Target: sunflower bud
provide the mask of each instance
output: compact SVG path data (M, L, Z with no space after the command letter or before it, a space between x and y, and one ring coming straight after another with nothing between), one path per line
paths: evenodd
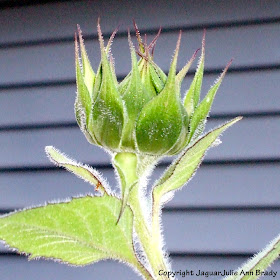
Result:
M98 32L101 54L101 62L96 73L92 70L83 42L81 32L78 27L81 58L80 64L77 37L75 42L76 50L76 63L77 95L75 105L76 119L81 129L90 143L101 146L110 151L117 152L128 152L160 156L177 154L188 145L197 134L198 130L202 127L208 114L214 97L222 78L210 89L207 100L203 100L199 105L199 100L204 64L204 36L203 41L202 54L193 83L188 91L183 104L180 92L181 83L196 56L196 51L189 61L177 75L176 68L181 38L180 32L175 51L168 75L163 72L153 61L153 54L155 45L160 33L160 31L149 45L143 42L136 24L134 25L139 46L139 50L135 51L129 31L128 40L132 65L132 71L119 83L115 74L113 59L109 52L116 30L109 40L107 47L105 47L99 23L98 24ZM137 61L137 54L141 57Z

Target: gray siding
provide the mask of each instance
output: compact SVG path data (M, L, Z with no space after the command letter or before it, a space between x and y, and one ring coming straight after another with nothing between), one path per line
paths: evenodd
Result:
M101 26L106 38L120 22L119 36L115 38L112 50L116 61L116 73L121 79L130 69L126 31L128 26L132 28L131 19L135 18L140 28L148 34L148 40L155 35L160 25L164 29L156 47L155 61L167 72L180 28L184 30L178 68L182 67L196 49L200 47L203 29L207 28L206 43L206 72L203 87L203 96L227 63L233 57L234 61L217 95L207 129L212 128L234 116L245 115L244 119L224 134L222 138L223 144L208 153L205 162L187 187L176 193L163 212L163 226L166 237L166 247L171 254L175 269L212 270L234 269L250 256L258 251L280 232L279 214L280 210L279 174L280 158L280 88L279 84L280 70L280 1L227 0L221 1L184 0L169 1L130 1L64 1L44 4L39 2L35 5L16 5L16 1L0 1L0 212L4 212L32 205L92 192L92 187L62 170L54 168L44 154L44 146L53 145L80 161L89 163L98 168L116 189L116 184L107 154L98 148L89 145L75 123L73 106L75 95L73 36L77 22L81 25L86 41L86 46L94 67L98 65L100 56L95 27L97 17L101 15ZM9 254L6 248L0 245L0 278L4 280L13 279L141 279L124 265L109 261L103 262L83 268L75 268L47 261L28 261L24 258ZM151 182L160 176L170 159L161 163L151 178ZM188 87L195 69L195 64L182 85L183 95ZM280 264L278 260L273 267L280 275Z

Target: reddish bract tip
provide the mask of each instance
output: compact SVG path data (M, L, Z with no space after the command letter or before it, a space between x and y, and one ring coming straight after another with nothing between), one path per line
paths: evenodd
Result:
M77 35L76 31L74 35L75 41L75 55L77 59L79 55L79 51L78 42Z
M150 49L154 47L160 35L162 29L161 26L158 32L155 37L149 45L148 48Z
M199 48L193 53L195 54L193 54L191 59L194 59L199 51L200 51L200 48Z
M128 27L128 40L130 49L134 49L134 48L131 38L130 30Z
M227 64L222 73L220 77L220 79L223 79L225 75L233 61L233 57Z
M100 22L100 18L98 18L97 29L99 41L100 44L101 52L104 51L105 51L104 48L104 41L101 29Z
M120 25L118 25L118 26L112 33L109 39L108 44L109 45L110 44L111 45L115 36L119 29Z
M84 45L82 36L82 32L80 27L77 23L78 36L79 36L80 47L82 51L84 50L85 52Z
M136 23L135 19L133 19L133 23L137 39L139 45L140 51L144 51L144 47L140 33L140 32Z
M225 71L227 71L231 64L232 64L233 60L233 59L232 57L226 66L224 70Z
M109 52L113 42L113 40L115 36L119 29L120 24L119 26L118 24L118 26L113 32L110 37L108 41L106 49L108 53Z
M176 45L174 58L176 58L177 59L179 51L181 40L182 34L182 30L180 30L179 33L178 39Z

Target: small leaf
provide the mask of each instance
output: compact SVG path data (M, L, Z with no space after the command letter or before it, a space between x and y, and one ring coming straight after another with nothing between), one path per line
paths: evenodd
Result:
M205 97L201 102L197 108L196 108L190 121L190 131L188 137L188 141L190 141L195 133L197 128L201 126L200 130L202 131L204 129L204 125L208 116L214 99L218 89L221 84L224 77L232 61L233 60L231 60L226 67L223 72L215 83L210 89L206 96Z
M199 166L206 152L211 146L223 131L242 118L238 117L227 123L221 126L210 132L203 137L186 150L181 156L172 163L159 180L156 184L154 188L154 194L161 196L171 191L178 189L187 183L192 177Z
M135 265L137 261L134 255L132 235L133 219L132 211L128 208L125 209L122 220L116 226L116 220L120 211L121 203L117 198L105 195L101 197L91 197L75 198L68 202L53 204L36 208L25 210L0 217L0 239L3 239L10 247L15 248L21 253L25 253L30 255L30 259L41 257L61 260L63 262L78 266L85 265L105 259L111 259L122 260Z
M144 52L145 48L144 49L144 44L143 44L141 36L137 25L135 20L133 18L133 23L135 30L136 35L139 46L140 51L143 52Z
M257 254L240 268L236 271L236 275L232 275L225 278L223 279L226 280L252 280L259 279L262 275L261 273L265 271L280 255L280 235L278 235L266 248L259 253ZM273 279L276 275L275 273L275 276L272 275ZM268 277L268 274L264 275ZM247 276L246 274L247 271Z
M101 182L100 176L97 171L90 167L86 165L83 165L74 161L70 159L62 153L57 149L51 146L47 146L46 145L45 150L49 158L54 164L64 168L73 173L80 178L84 179L87 182L96 187L96 190L100 190L103 193L108 193L106 189L105 188L105 184Z
M204 68L205 52L205 30L204 33L202 41L202 52L197 68L194 78L189 89L186 94L184 101L184 105L189 117L191 117L199 101L203 77Z

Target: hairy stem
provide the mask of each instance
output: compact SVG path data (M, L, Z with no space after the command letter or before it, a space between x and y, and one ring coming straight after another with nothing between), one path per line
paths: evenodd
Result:
M159 248L163 247L162 246L161 244L162 242L161 238L162 239L160 231L160 218L161 212L160 197L162 196L157 195L157 194L154 190L152 196L153 194L152 215L152 238L155 245L156 246Z
M152 237L151 230L146 217L144 216L143 209L145 205L145 201L142 199L148 199L140 196L141 187L139 183L139 172L137 172L140 162L136 155L132 153L128 153L123 152L115 155L113 162L117 172L118 172L121 185L123 201L123 207L126 207L126 203L130 206L133 212L134 216L134 227L142 247L144 251L150 266L151 273L154 275L150 278L143 274L146 279L166 280L169 278L166 276L159 275L159 271L167 271L167 267L164 258L163 253L159 245L160 243L160 235L158 236L159 240L153 239Z
M146 220L144 216L139 197L139 185L136 185L131 191L129 199L129 204L133 212L134 216L134 224L136 232L149 262L155 278L153 279L159 279L163 280L168 279L168 277L159 275L159 271L166 271L168 270L166 265L164 259L162 252L152 238L152 236Z

